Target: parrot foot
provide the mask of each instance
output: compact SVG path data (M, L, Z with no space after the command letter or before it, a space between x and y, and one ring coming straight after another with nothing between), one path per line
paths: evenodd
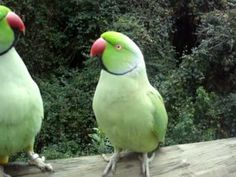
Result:
M11 176L5 173L4 174L4 170L3 166L0 165L0 177L11 177Z
M107 154L103 154L101 155L104 161L109 162L110 160L110 158L105 155Z
M113 174L115 173L116 165L120 157L120 152L118 151L116 152L114 152L114 153L110 159L102 175L102 177L106 177L109 173L110 171L111 170ZM104 157L108 159L106 156Z
M34 165L36 166L43 171L53 171L53 168L51 164L47 163L45 163L45 158L44 156L40 157L37 153L32 152L28 152L29 158L30 156L30 161L28 162L30 165Z
M123 152L119 154L119 157L120 159L125 157L125 156L129 155L130 151L126 151L128 150L124 151L121 151ZM101 154L102 157L105 162L109 162L111 158L107 157L107 155L105 154ZM140 160L142 160L141 157Z
M153 152L151 157L149 158L148 159L149 162L152 162L156 156L156 154L157 153Z
M154 159L155 156L155 152L154 155L153 155L149 158L148 159L148 154L146 153L143 154L142 167L142 172L144 176L145 177L150 177L149 167L149 163Z
M156 153L154 151L149 159L148 157L148 161L149 163L153 161L156 155ZM138 158L142 163L143 159L143 154L140 154L140 156L138 156Z

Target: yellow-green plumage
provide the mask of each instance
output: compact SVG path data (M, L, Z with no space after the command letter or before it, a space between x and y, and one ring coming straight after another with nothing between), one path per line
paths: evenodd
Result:
M4 161L4 157L6 157L14 153L25 150L32 150L33 145L34 141L36 135L40 130L43 117L43 104L40 92L38 87L31 77L26 67L21 58L16 51L13 45L14 39L14 32L8 24L6 20L6 14L11 10L3 6L0 6L0 34L6 36L0 40L0 162Z
M113 146L117 149L127 150L146 153L155 150L160 142L164 142L168 120L167 115L162 98L158 91L151 86L148 80L142 54L138 47L126 36L120 33L114 32L107 32L102 35L102 37L106 42L106 47L102 55L102 61L108 71L102 70L98 84L94 95L93 106L98 125L102 130L107 135ZM120 45L124 48L118 50L116 49L115 45ZM118 69L114 68L112 61L115 61ZM115 74L118 70L119 75ZM123 49L126 52L122 52Z
M94 98L93 106L99 127L104 131L113 145L119 149L125 149L137 152L149 152L155 149L162 140L163 143L166 128L167 118L163 103L161 101L158 97L158 92L147 83L148 82L142 81L137 83L136 78L128 78L120 76L115 77L102 71ZM155 124L161 124L163 127L157 128ZM160 111L156 111L159 107ZM152 99L152 94L155 95Z
M30 146L33 145L35 136L39 132L43 116L43 105L40 93L38 88L36 84L32 79L27 70L23 62L13 47L9 52L2 56L0 56L0 81L1 85L0 90L0 136L0 156L9 155L13 153L21 151Z

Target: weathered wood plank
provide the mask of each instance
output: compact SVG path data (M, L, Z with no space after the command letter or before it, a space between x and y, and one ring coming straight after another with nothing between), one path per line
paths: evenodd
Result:
M213 141L179 145L164 147L160 149L157 156L151 164L150 171L152 177L236 177L236 138L229 139L226 139ZM9 165L6 170L10 174L14 177L86 177L99 177L106 165L101 156L92 156L88 157L83 157L50 161L54 167L55 171L54 173L43 173L36 168L25 165L19 166ZM112 177L141 177L140 170L140 162L137 157L137 155L132 154L124 158L118 163L116 174Z

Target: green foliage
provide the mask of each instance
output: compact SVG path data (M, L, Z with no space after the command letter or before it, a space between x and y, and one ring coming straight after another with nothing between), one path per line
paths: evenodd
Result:
M184 54L181 59L181 63L172 72L163 83L160 83L160 90L163 90L164 98L165 97L170 119L170 126L168 133L167 144L197 141L201 141L235 136L235 122L236 120L233 109L235 107L234 96L236 88L235 81L235 68L236 64L235 55L235 33L232 29L233 22L231 18L219 11L214 11L201 16L202 20L198 28L197 38L199 45L192 49L192 54Z
M94 128L94 133L90 134L90 136L92 139L92 145L95 149L95 153L100 153L98 154L106 153L110 152L111 153L113 149L111 144L105 134L98 128Z
M27 31L25 36L21 36L17 46L19 52L34 78L40 87L44 102L45 116L42 129L36 140L36 150L52 159L106 152L110 152L112 148L106 137L97 127L92 108L92 99L99 76L100 67L96 59L89 59L88 55L91 44L103 32L109 30L119 31L128 35L139 45L144 54L150 81L160 92L164 98L169 118L168 130L166 140L166 145L209 140L236 136L236 49L235 45L236 35L236 22L234 17L236 12L230 10L229 14L221 10L230 7L225 0L207 1L200 0L180 1L129 0L125 1L117 0L101 0L97 1L89 0L47 1L25 0L5 0L4 3L22 16L25 22ZM185 21L179 26L190 25L186 29L191 40L186 43L181 42L186 39L185 32L178 33L182 28L177 27L180 18Z
M91 151L89 143L92 141L89 135L93 132L92 128L95 127L95 119L91 108L92 102L92 97L95 89L99 74L98 68L98 63L94 60L88 60L85 64L86 68L80 71L76 70L70 70L70 72L64 69L59 72L64 74L60 76L51 75L53 76L46 80L38 80L38 83L42 91L45 109L45 117L42 130L38 138L37 147L43 150L46 154L50 154L51 158L55 157L60 158L75 155L87 154Z

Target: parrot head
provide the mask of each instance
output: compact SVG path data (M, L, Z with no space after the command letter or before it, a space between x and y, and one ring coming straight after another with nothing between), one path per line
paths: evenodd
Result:
M0 55L5 53L13 46L16 39L16 35L15 34L16 30L17 30L24 33L25 31L25 26L23 22L20 17L13 12L8 8L4 6L0 5Z
M139 48L130 38L125 35L121 33L112 31L108 31L108 32L103 33L100 38L95 41L92 46L90 52L90 57L99 56L102 64L103 69L108 72L115 75L123 75L128 73L132 71L137 68L140 63L143 63L143 57L142 53Z

